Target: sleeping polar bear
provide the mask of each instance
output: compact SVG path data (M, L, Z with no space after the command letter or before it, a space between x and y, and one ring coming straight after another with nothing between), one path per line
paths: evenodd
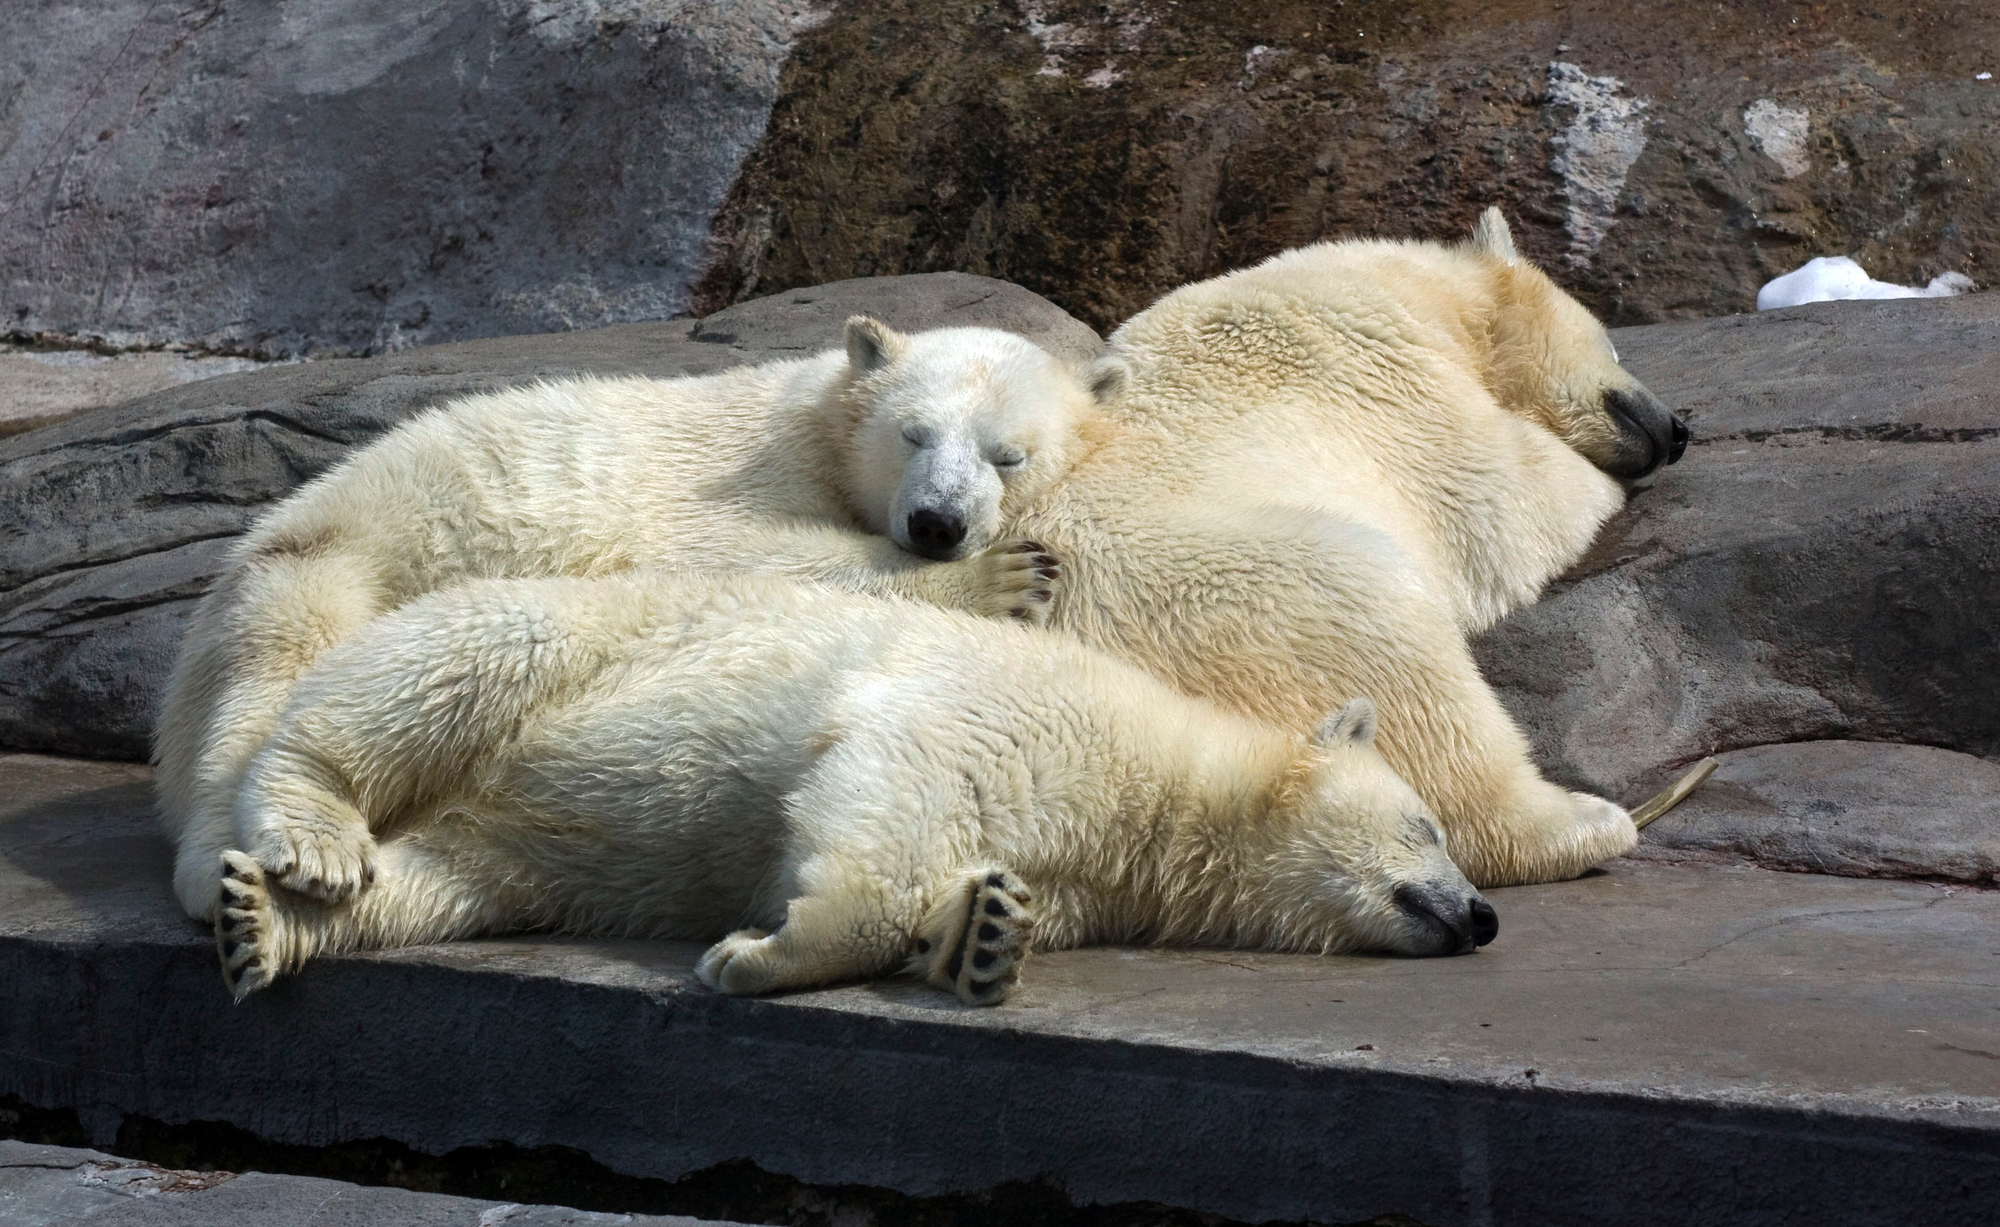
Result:
M195 612L166 691L154 741L162 823L177 845L175 893L190 915L209 919L242 774L314 658L375 616L421 594L471 577L603 575L646 565L765 570L997 616L1043 620L1058 568L1034 542L995 539L1000 528L1093 444L1095 399L1114 390L1118 368L1096 374L1094 384L1029 341L991 328L950 328L905 336L870 318L849 320L845 350L689 379L588 379L469 397L408 422L300 490L257 522L235 549L230 569ZM300 830L287 845L267 847L264 867L286 886L329 900L350 895L371 870L366 853Z
M1003 999L1025 950L1108 940L1426 955L1466 952L1492 939L1498 919L1449 859L1438 824L1372 747L1373 710L1357 699L1304 737L1245 720L1061 636L947 611L754 576L656 576L474 582L419 599L374 621L320 656L251 766L239 804L247 833L287 824L384 833L372 882L341 905L270 888L259 857L225 852L215 928L227 984L241 998L316 954L542 928L589 934L722 939L699 961L700 978L726 993L758 993L911 970L976 1005Z
M1445 825L1454 859L1481 887L1569 878L1633 845L1637 834L1626 811L1604 799L1559 788L1538 775L1526 741L1479 674L1465 638L1524 603L1579 557L1632 485L1679 457L1687 429L1618 363L1603 326L1517 253L1499 211L1489 209L1469 243L1353 242L1318 244L1169 294L1114 332L1104 360L1127 367L1125 389L1106 409L1119 431L1014 520L1012 531L1048 544L1063 562L1065 584L1050 624L1178 686L1283 728L1306 728L1343 695L1370 694L1383 714L1382 754Z

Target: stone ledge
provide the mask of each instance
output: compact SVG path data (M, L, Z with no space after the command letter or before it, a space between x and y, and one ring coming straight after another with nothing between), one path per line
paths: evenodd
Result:
M228 1123L277 1142L312 1145L382 1137L430 1154L494 1142L574 1147L618 1172L670 1180L736 1160L817 1185L863 1185L923 1196L1045 1181L1079 1205L1148 1201L1243 1221L1353 1222L1395 1213L1429 1224L1971 1222L2000 1211L2000 891L1625 861L1580 882L1495 892L1502 938L1473 957L1425 961L1102 948L1035 957L1017 1006L974 1012L917 985L885 982L756 1001L719 999L691 981L698 944L518 938L327 959L239 1007L223 993L210 940L167 902L167 846L151 829L145 769L16 755L0 760L0 984L0 1090L39 1107L72 1109L104 1140L126 1116Z
M24 1227L85 1221L104 1227L230 1227L251 1222L263 1227L307 1227L311 1224L339 1224L345 1227L566 1227L699 1227L703 1219L584 1212L556 1206L531 1206L352 1184L303 1176L171 1170L87 1150L0 1140L0 1223Z

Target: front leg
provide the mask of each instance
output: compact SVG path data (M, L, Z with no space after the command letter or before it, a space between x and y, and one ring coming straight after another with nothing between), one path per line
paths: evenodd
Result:
M904 551L887 538L821 524L799 524L762 530L728 556L749 559L754 569L873 595L894 596L989 617L1014 619L1034 625L1045 625L1060 593L1061 565L1055 553L1037 541L1006 537L971 558L945 562L930 562Z

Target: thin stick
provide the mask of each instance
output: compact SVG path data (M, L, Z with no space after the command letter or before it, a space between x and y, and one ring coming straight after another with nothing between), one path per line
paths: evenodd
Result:
M1635 827L1642 829L1677 806L1713 773L1719 765L1714 757L1703 759L1672 785L1645 802L1631 812Z

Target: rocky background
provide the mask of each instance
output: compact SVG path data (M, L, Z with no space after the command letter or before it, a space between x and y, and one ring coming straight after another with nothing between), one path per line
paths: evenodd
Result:
M1629 324L1748 310L1759 282L1819 254L1854 254L1875 276L1919 283L1945 269L2000 280L2000 79L2000 26L1983 0L1887 5L1496 0L1120 0L1097 4L1033 0L482 0L294 0L272 8L201 0L11 0L0 50L0 334L31 345L260 358L378 353L421 344L698 314L786 288L864 276L957 269L1017 281L1103 331L1170 287L1324 236L1457 234L1488 203L1507 208L1525 249L1615 322Z

